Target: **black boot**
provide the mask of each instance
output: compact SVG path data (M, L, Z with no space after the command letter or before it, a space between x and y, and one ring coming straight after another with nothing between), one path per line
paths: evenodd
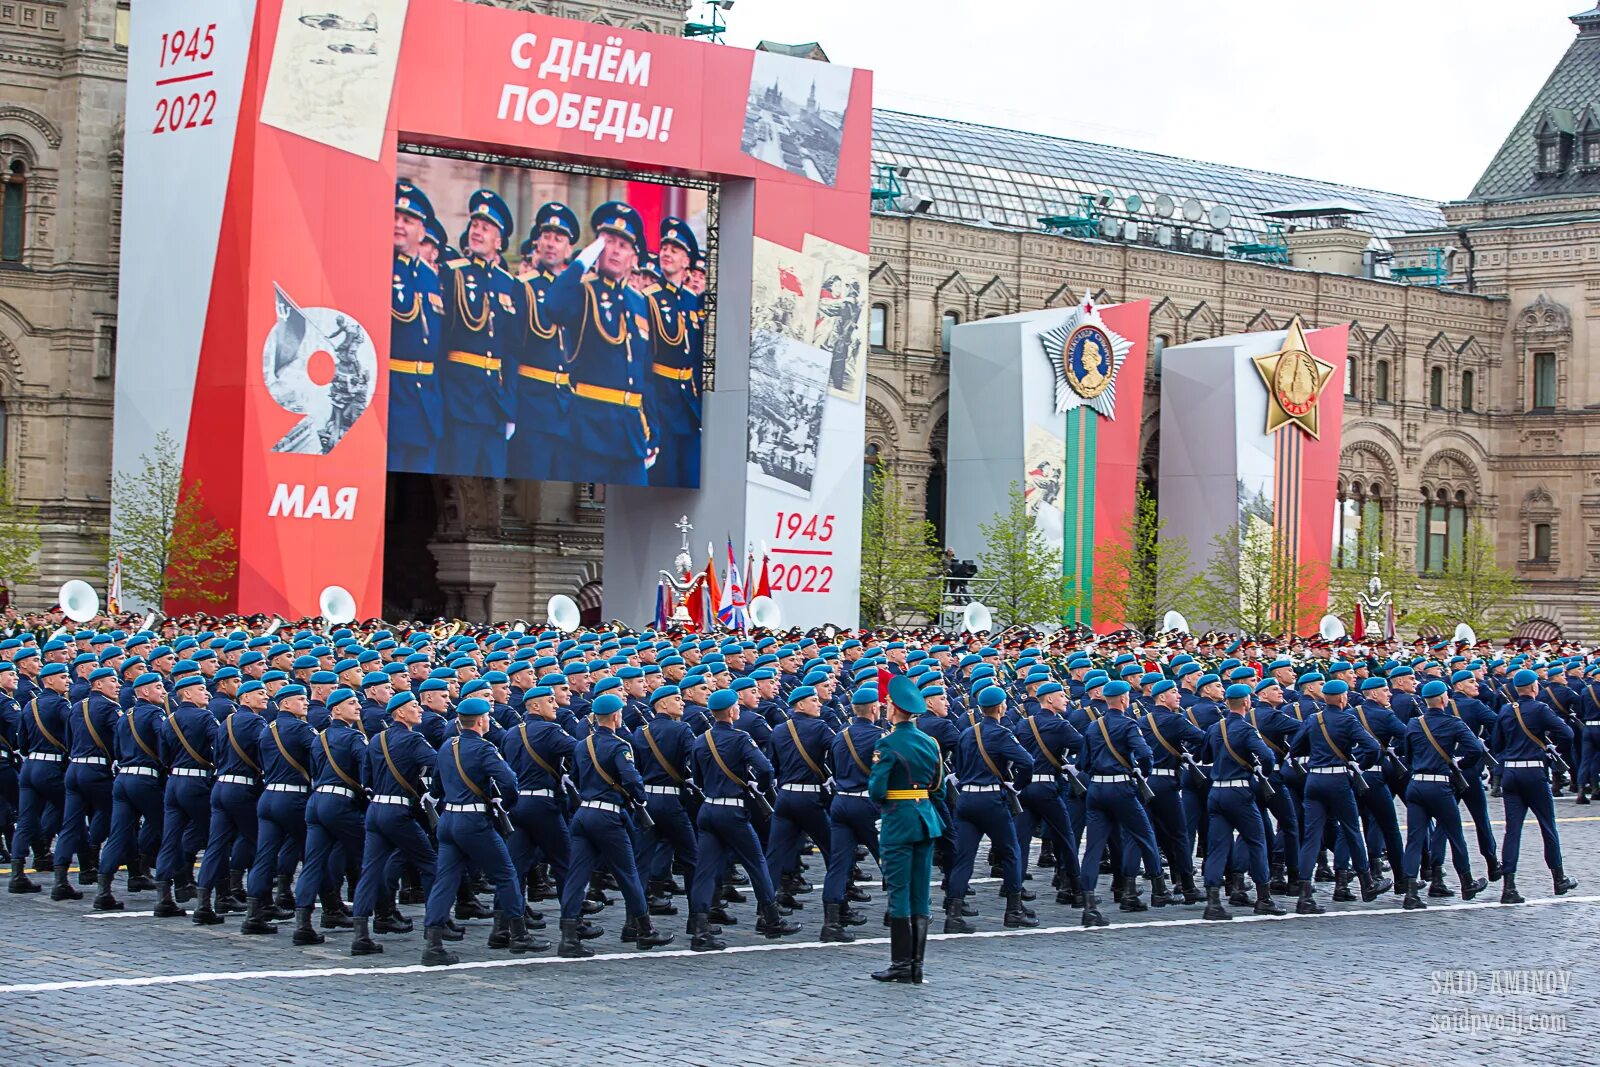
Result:
M649 914L656 916L668 916L678 914L678 910L672 902L670 894L657 894L647 897L647 906Z
M786 919L780 914L776 901L759 907L756 931L771 940L799 932L799 925Z
M1479 878L1475 879L1471 877L1469 872L1468 876L1462 879L1461 893L1463 900L1472 900L1487 888L1488 883L1485 879Z
M1582 786L1579 790L1574 803L1586 805L1591 803L1590 799L1588 786Z
M1151 895L1149 903L1150 907L1164 907L1178 903L1178 899L1171 894L1165 876L1158 873L1151 878Z
M79 886L98 885L98 871L94 858L85 859L80 857L80 867L78 872L77 881Z
M1515 875L1509 872L1504 872L1502 880L1502 891L1500 903L1505 904L1520 904L1525 903L1525 898L1518 893L1515 883Z
M708 914L708 921L719 926L737 925L738 920L728 909L725 904L714 904Z
M155 882L149 875L154 862L153 858L140 855L130 860L128 867L127 892L131 893L153 891L156 887Z
M1030 928L1039 926L1038 920L1024 909L1020 893L1006 894L1006 906L1003 918L1003 925L1008 928Z
M502 950L508 948L510 941L510 934L508 925L504 916L497 913L494 918L491 932L487 938L486 947L492 950Z
M1405 891L1402 904L1404 910L1418 910L1425 909L1426 905L1419 894L1421 883L1421 878L1405 879Z
M312 907L295 908L295 927L292 940L296 946L305 946L321 944L326 941L325 936L313 928L311 920Z
M1186 871L1181 874L1183 902L1186 906L1201 902L1204 898L1204 894L1196 886L1192 872Z
M443 927L431 926L425 929L426 946L421 958L421 963L426 966L444 966L459 963L459 956L444 947Z
M1374 873L1362 873L1359 878L1361 897L1364 902L1372 902L1376 900L1384 893L1393 888L1394 883L1388 877L1381 877Z
M1296 913L1304 915L1317 914L1323 914L1325 909L1316 902L1314 892L1314 882L1302 879L1298 884L1299 896L1296 906Z
M462 921L493 918L494 912L480 903L471 891L470 885L464 882L458 893L454 914L456 919Z
M1286 872L1286 865L1282 863L1270 864L1269 883L1270 892L1281 894L1287 894L1290 890Z
M1221 887L1208 886L1206 890L1207 902L1203 915L1203 919L1210 920L1231 920L1232 916L1221 903Z
M1564 870L1560 868L1552 870L1553 880L1553 890L1556 895L1563 895L1569 891L1578 887L1578 881L1565 875Z
M408 933L413 931L414 927L413 921L399 912L397 902L392 898L386 899L380 898L376 905L376 914L373 920L373 929L380 933Z
M337 892L325 893L320 896L321 912L319 920L320 927L325 930L353 929L353 918L344 907L344 903Z
M54 881L51 896L51 901L82 900L83 893L70 884L67 865L63 863L53 871Z
M912 931L912 984L923 984L923 965L930 918L928 915L915 915L911 917Z
M1124 883L1122 896L1118 900L1119 909L1126 912L1140 912L1148 910L1148 905L1140 898L1135 879L1130 878Z
M911 921L909 917L891 918L890 928L891 948L891 963L887 969L873 972L871 976L877 981L910 984L914 982L913 939Z
M805 906L793 893L785 891L779 893L776 898L778 904L785 914L791 913L795 910L801 909Z
M214 907L214 890L209 888L201 887L198 896L199 902L193 914L193 922L198 925L215 925L222 924L224 920Z
M465 937L465 928L451 920L447 919L441 930L442 940L456 942L463 941Z
M182 866L175 881L175 900L182 903L195 899L198 893L198 889L194 874L192 857L190 862Z
M866 925L867 920L866 912L851 910L848 901L840 905L840 924L845 927Z
M245 885L247 874L247 870L230 870L228 875L227 902L231 910L242 911L247 907L248 896Z
M277 928L267 917L268 902L266 898L250 897L247 903L247 916L240 928L241 934L254 935L277 934Z
M1286 914L1286 909L1270 897L1270 878L1268 883L1255 882L1256 898L1253 905L1253 913L1260 915L1269 915L1280 916Z
M636 922L636 934L635 943L639 949L644 950L669 944L673 942L675 935L656 930L653 926L650 918L648 914L637 917Z
M1351 871L1341 870L1336 873L1334 890L1332 896L1334 902L1352 902L1358 899L1356 895L1350 888L1352 877Z
M727 944L711 931L709 917L707 913L696 913L690 915L689 932L691 936L691 950L698 952L719 951L727 948Z
M560 922L560 939L557 951L558 956L565 958L585 958L594 956L594 952L583 944L584 938L580 935L579 926L581 920L564 918Z
M1445 883L1441 864L1433 867L1427 893L1428 898L1451 898L1456 894ZM1415 892L1414 885L1410 891Z
M824 922L820 932L820 941L825 942L849 943L855 940L854 935L849 933L844 927L841 921L842 903L824 901Z
M187 914L186 910L179 905L174 898L172 880L166 879L157 881L157 888L159 895L159 899L154 908L154 917L163 918L181 917Z
M1495 882L1500 881L1503 873L1502 865L1497 857L1490 855L1485 857L1488 881Z
M366 916L357 916L353 918L354 932L350 950L352 956L362 956L372 954L381 954L384 950L383 945L372 938L370 928L370 919Z
M1228 902L1237 907L1250 907L1252 902L1245 884L1245 878L1243 873L1236 873L1228 876L1229 897Z
M92 903L93 909L97 911L120 911L125 909L123 903L115 898L112 892L113 873L100 874L98 881L98 892Z
M263 899L263 916L270 921L285 921L293 918L295 909L292 892L292 876L280 875L275 876L273 894Z
M505 921L509 936L507 948L514 954L521 954L546 951L552 946L550 942L533 934L528 930L525 918L520 914L508 916Z
M1318 862L1314 872L1313 879L1316 882L1331 882L1335 881L1335 874L1329 867L1324 856Z
M975 933L977 928L962 917L961 899L947 898L945 902L945 918L943 932L947 934L955 933L962 934Z
M1099 902L1097 896L1091 892L1085 894L1083 909L1081 917L1081 925L1087 928L1104 927L1110 925L1101 913L1098 906Z
M872 896L853 882L847 887L847 894L846 898L848 902L861 903L867 903L872 901Z

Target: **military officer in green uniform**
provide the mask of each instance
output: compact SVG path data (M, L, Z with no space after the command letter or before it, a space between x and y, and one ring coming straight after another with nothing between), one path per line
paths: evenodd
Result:
M905 674L892 678L889 689L891 732L882 738L875 748L867 792L881 810L880 849L884 879L889 895L892 963L888 969L872 973L878 981L920 984L929 920L933 846L945 829L937 805L943 803L944 777L938 742L917 728L916 720L926 707L918 687Z

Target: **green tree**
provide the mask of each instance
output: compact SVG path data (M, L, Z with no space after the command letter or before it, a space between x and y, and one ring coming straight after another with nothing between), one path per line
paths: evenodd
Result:
M184 483L177 444L170 434L163 432L156 436L152 450L141 455L138 470L113 476L113 526L111 532L111 551L122 555L124 595L131 601L150 607L164 607L168 601L220 602L227 598L223 589L236 572L234 535L205 516L201 482Z
M1135 505L1116 541L1099 544L1096 549L1094 607L1097 616L1120 621L1147 634L1159 630L1164 613L1174 610L1187 615L1194 609L1201 578L1194 572L1187 538L1164 534L1165 522L1159 518L1157 502L1141 482L1136 489Z
M1515 574L1498 563L1494 536L1483 523L1475 520L1468 525L1461 542L1445 559L1442 573L1425 578L1419 583L1426 596L1426 604L1415 616L1408 615L1408 623L1418 626L1431 626L1448 635L1460 623L1467 623L1479 636L1496 637L1506 634L1523 612L1516 600L1525 591Z
M1002 625L1061 623L1066 612L1076 604L1077 596L1069 592L1067 578L1063 575L1061 547L1050 545L1039 529L1035 516L1028 510L1022 484L1013 482L1008 508L980 526L985 546L977 559L978 577L992 581L984 600Z
M1212 538L1213 552L1199 578L1196 597L1200 614L1211 626L1257 635L1306 632L1315 626L1317 612L1315 605L1317 592L1326 587L1327 574L1308 564L1290 564L1280 550L1272 526L1251 514L1242 532L1236 525Z
M37 508L21 504L16 500L5 471L0 468L0 584L13 593L22 585L31 581L37 573L37 556L41 541L38 528L39 516Z
M872 469L863 507L860 598L862 625L868 626L904 624L920 618L937 618L940 609L942 564L935 527L915 510L898 481L889 473L888 464L880 463Z

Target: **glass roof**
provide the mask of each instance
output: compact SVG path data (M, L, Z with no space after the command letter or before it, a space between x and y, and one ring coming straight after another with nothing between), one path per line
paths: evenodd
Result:
M1152 209L1159 194L1167 194L1179 205L1194 197L1208 214L1215 205L1227 208L1231 217L1220 231L1202 222L1194 228L1219 235L1229 245L1263 241L1270 221L1258 213L1296 202L1338 199L1367 208L1353 223L1375 234L1374 248L1388 248L1387 238L1403 232L1438 228L1445 224L1438 205L1432 201L1248 169L889 110L874 110L873 163L910 168L900 181L906 192L891 205L874 201L875 212L907 213L920 198L932 199L926 215L963 223L1040 232L1040 217L1084 215L1082 196L1110 189L1117 199L1107 213L1125 221L1136 220L1147 235L1162 223L1188 228L1181 211L1159 219ZM1135 215L1127 211L1126 196L1137 193L1145 206Z

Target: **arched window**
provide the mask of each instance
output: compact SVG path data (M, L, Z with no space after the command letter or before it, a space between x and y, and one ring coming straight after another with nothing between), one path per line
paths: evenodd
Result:
M0 260L11 262L21 262L25 240L25 214L27 167L22 159L14 159L0 181Z
M1423 501L1419 507L1417 559L1418 573L1428 575L1441 574L1460 563L1468 519L1468 502L1465 490L1457 490L1453 495L1445 488L1441 487L1431 492L1426 485L1423 489Z
M1347 357L1345 372L1345 396L1353 398L1357 396L1357 375L1358 371L1357 362L1354 357Z
M883 304L873 304L870 309L869 326L869 344L872 349L880 351L884 350L886 346L888 307Z
M1430 370L1429 385L1429 406L1435 409L1441 409L1444 405L1444 371L1442 367L1436 366Z
M1390 398L1390 363L1386 360L1378 360L1375 365L1374 399L1381 402L1388 402Z
M949 356L951 351L953 328L960 323L960 315L954 311L945 311L941 318L940 349L942 355Z
M1475 372L1471 370L1467 370L1462 373L1461 388L1461 397L1460 404L1461 410L1469 412L1474 410Z
M1382 546L1383 519L1382 484L1354 482L1348 488L1340 487L1338 493L1335 528L1335 566L1342 568L1364 568L1376 564L1376 555Z

